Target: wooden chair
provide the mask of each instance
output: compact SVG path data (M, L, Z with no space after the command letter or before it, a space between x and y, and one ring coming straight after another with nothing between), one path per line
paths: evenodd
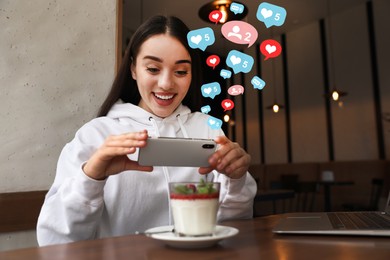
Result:
M299 179L299 175L297 174L284 174L280 176L280 182L283 189L289 189L296 190L298 186Z
M298 189L299 178L299 174L281 174L279 180L277 181L271 181L270 184L270 189L273 190L290 190L294 191L294 196L288 198L283 201L282 208L282 213L284 212L288 212L295 211L296 198L295 194Z
M316 199L316 195L319 189L318 184L318 182L314 181L309 181L305 182L299 182L295 191L296 195L296 211L300 211L304 212L313 211Z
M381 194L382 194L384 184L384 180L379 178L373 178L371 181L371 189L369 201L367 205L363 205L354 203L346 203L342 205L343 209L347 211L376 211L378 210L378 206Z
M281 189L286 190L290 190L294 191L294 197L284 198L285 200L289 200L289 206L285 207L283 203L283 212L289 212L296 211L294 212L303 211L314 211L315 202L317 197L317 193L319 189L317 181L299 181L299 174L285 174L280 176L280 180L271 182L270 185L271 190ZM285 201L282 202L285 203Z
M295 194L294 190L274 189L270 189L266 190L258 190L258 191L254 199L254 203L253 214L254 217L270 215L271 214L278 214L286 212L286 207L285 203L286 201L294 198ZM272 203L272 211L268 211L267 213L261 212L256 210L256 205L259 205L261 202L263 207L264 206L266 205L266 202Z

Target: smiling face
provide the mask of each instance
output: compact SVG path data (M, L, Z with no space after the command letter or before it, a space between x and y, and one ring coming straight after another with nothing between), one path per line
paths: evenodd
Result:
M191 59L190 55L184 46L175 38L166 34L160 34L151 37L142 44L135 62L131 67L132 76L137 82L138 89L141 96L139 106L145 110L157 116L164 118L172 114L182 101L187 93L189 89L192 77L191 72Z

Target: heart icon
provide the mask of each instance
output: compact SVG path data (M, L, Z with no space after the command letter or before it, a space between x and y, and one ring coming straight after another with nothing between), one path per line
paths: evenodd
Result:
M212 90L209 86L209 88L205 88L203 91L205 92L203 93L210 94Z
M232 100L228 99L226 99L222 101L221 106L223 107L224 111L230 110L234 108L234 104Z
M276 51L277 47L276 49L276 46L268 44L267 44L265 48L268 53L270 54Z
M234 56L236 55L232 55L230 58L231 63L232 61L233 66L238 64L241 63L241 58L239 57Z
M198 36L192 36L191 38L191 42L192 42L197 45L198 45L201 40L202 40L202 36L200 35L196 35Z
M215 120L211 119L210 118L209 123L210 125L214 125L215 124Z
M211 59L208 61L212 64L215 64L217 61L217 59L215 58Z
M219 16L219 15L220 14L216 13L212 15L212 17L214 20L218 20Z
M262 16L263 14L264 19L266 19L272 16L273 15L273 11L271 10L265 9L267 8L262 8L261 11Z

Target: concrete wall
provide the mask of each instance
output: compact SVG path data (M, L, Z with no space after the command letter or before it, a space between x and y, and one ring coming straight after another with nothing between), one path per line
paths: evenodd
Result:
M83 1L69 0L65 1L49 0L17 1L0 1L0 100L0 116L1 120L0 133L0 193L48 189L53 182L58 156L64 144L72 139L77 129L95 115L113 80L115 57L116 2L109 0L87 0ZM0 250L36 245L35 231L9 234L0 234Z

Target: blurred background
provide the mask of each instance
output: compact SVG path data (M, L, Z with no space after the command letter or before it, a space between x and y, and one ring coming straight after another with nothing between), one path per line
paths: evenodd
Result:
M222 126L229 137L243 146L252 156L251 174L258 180L260 195L254 211L259 215L283 212L279 206L275 212L262 195L271 190L292 190L294 197L288 201L295 205L303 183L315 182L313 206L310 210L325 210L327 197L332 203L331 210L345 209L346 203L367 204L378 196L371 195L377 179L382 180L376 207L383 205L389 189L390 127L390 55L389 18L390 2L386 0L274 0L269 3L284 7L288 13L283 26L268 28L255 17L261 1L235 1L245 6L246 13L240 20L251 24L258 32L258 40L250 47L229 42L219 33L222 25L209 22L199 16L200 10L208 5L229 14L231 1L181 0L127 0L123 1L93 0L77 1L37 0L31 3L23 1L0 1L0 54L1 119L0 136L0 250L36 246L35 230L36 218L45 193L54 180L57 160L63 146L72 139L77 129L95 116L111 85L123 51L132 34L143 21L155 14L177 15L193 30L205 27L213 28L216 42L205 50L204 56L215 54L221 57L221 63L213 70L205 65L204 71L208 82L219 80L224 91L212 102L205 98L204 102L213 104L210 115L223 119L226 114L231 118ZM224 62L229 51L234 49L254 57L254 65L250 73L238 73L225 80L219 76L220 69L229 69ZM259 49L262 41L272 38L282 44L281 56L265 61ZM243 85L244 95L232 97L225 92L231 85ZM218 101L231 98L235 104L234 110L223 112ZM250 82L255 75L267 82L263 90L255 89ZM323 176L332 176L331 197L326 196ZM331 95L334 90L340 95L335 101ZM279 105L278 113L271 109L275 103ZM293 206L284 210L298 210Z

